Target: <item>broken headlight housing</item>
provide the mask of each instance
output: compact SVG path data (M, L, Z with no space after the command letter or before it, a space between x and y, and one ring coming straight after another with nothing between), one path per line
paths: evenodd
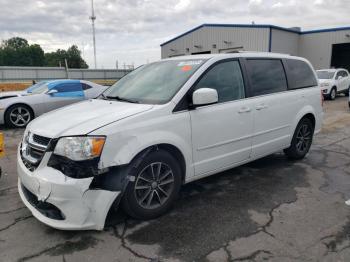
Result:
M63 137L59 139L55 147L54 152L55 155L61 156L65 157L74 161L90 160L95 158L100 157L105 141L105 137L97 136L78 136L76 137Z
M97 136L80 136L78 137L63 137L58 140L54 148L53 153L49 159L48 166L60 171L67 176L78 179L92 177L99 174L101 172L98 168L99 159L102 152L105 141L105 137Z

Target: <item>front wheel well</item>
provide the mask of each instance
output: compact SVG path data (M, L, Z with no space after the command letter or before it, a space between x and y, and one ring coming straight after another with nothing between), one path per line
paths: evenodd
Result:
M6 109L5 114L6 115L10 109L16 106L24 106L28 108L31 112L32 116L35 117L34 111L32 107L27 104L23 103L16 103L11 105Z
M27 104L23 103L15 103L6 108L5 112L4 113L4 120L5 124L11 127L20 127L15 124L12 124L10 118L10 114L11 110L19 106L24 107L26 107L29 111L30 115L31 115L29 120L31 121L32 120L35 118L35 114L33 108ZM28 123L24 124L27 125ZM23 127L22 125L21 127Z
M176 146L169 144L163 143L165 144L157 144L144 149L134 157L134 159L138 159L137 158L149 153L150 152L155 151L161 149L168 152L174 157L178 160L181 170L181 175L182 183L186 182L185 181L186 175L186 162L184 157L182 153Z

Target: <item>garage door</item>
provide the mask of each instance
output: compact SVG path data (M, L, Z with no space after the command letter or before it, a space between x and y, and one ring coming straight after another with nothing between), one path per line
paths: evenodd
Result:
M342 44L334 44L332 48L332 53L331 66L337 68L344 68L350 70L350 43L344 43Z

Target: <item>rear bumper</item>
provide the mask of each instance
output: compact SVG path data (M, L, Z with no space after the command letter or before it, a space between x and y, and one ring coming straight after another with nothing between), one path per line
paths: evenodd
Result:
M32 172L27 169L23 163L18 152L17 160L18 182L18 191L23 202L38 220L54 228L68 230L86 230L90 229L103 230L106 217L111 206L120 193L111 191L94 189L88 189L93 178L79 179L74 179L67 177L59 171L41 164L36 170ZM45 158L49 157L47 152L42 162L47 162Z

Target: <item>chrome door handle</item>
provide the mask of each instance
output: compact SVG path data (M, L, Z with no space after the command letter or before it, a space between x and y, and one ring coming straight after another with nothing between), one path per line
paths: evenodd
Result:
M243 107L237 112L240 113L246 113L251 111L252 110L248 107Z
M260 110L264 109L268 107L266 104L261 104L257 106L256 105L256 110Z

